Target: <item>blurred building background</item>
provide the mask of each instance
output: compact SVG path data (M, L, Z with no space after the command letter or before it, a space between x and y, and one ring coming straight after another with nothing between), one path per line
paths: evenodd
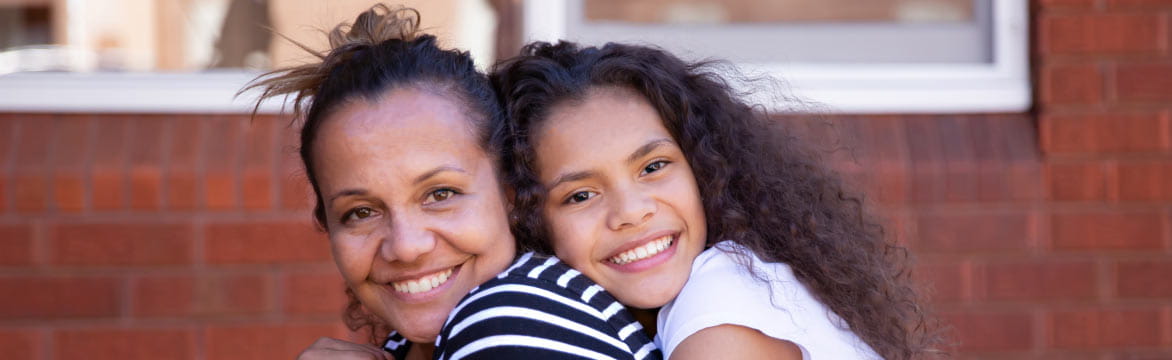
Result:
M1029 0L1028 5L1028 108L989 111L892 109L827 116L819 123L797 113L779 117L797 131L850 148L828 155L889 221L891 232L912 248L919 262L915 275L931 288L932 304L952 331L957 359L1172 359L1172 2L1163 0ZM215 359L292 358L319 336L358 338L339 325L343 285L329 254L328 242L310 223L310 196L295 153L295 129L271 108L253 120L246 114L247 100L202 111L162 111L113 106L70 107L81 98L43 96L61 108L0 103L0 186L0 357L11 359ZM0 87L55 79L98 78L97 90L112 76L244 74L311 58L264 29L269 28L322 50L321 30L351 18L373 1L225 0L0 0ZM567 26L576 38L589 39L593 23L605 39L610 24L660 24L680 37L704 38L702 31L733 22L750 37L774 23L859 26L894 22L901 29L977 22L990 0L779 1L589 0L577 15L592 22ZM420 8L425 26L449 45L469 49L482 64L515 53L527 35L522 25L537 20L520 0L419 0L400 2ZM861 52L763 54L820 63L903 61L900 52L866 48ZM746 64L764 60L734 49L723 56ZM997 57L993 44L970 54L978 62ZM950 49L931 62L962 61ZM0 88L0 93L19 94L31 88Z

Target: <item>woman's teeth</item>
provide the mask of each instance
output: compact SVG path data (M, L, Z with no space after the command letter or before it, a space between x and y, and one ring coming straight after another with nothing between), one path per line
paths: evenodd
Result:
M629 250L609 259L613 263L621 265L648 258L657 254L671 246L673 239L673 235L667 235L634 249Z
M393 288L399 292L414 294L429 291L446 282L452 273L452 269L450 267L449 269L422 277L418 279L396 282L392 283Z

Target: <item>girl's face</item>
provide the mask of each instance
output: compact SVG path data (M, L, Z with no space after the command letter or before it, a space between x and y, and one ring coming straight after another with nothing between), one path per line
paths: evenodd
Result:
M550 190L542 213L550 225L556 255L595 281L626 305L641 308L652 308L664 305L678 294L689 276L693 259L703 250L706 237L706 224L695 178L680 148L665 128L658 114L642 96L632 91L618 88L596 88L589 91L584 101L553 108L548 119L536 132L536 148L540 181Z
M478 145L464 108L433 93L409 88L389 91L376 104L359 99L343 105L322 123L313 154L335 261L347 283L367 309L384 320L411 341L426 344L432 343L449 313L466 293L506 268L513 258L515 245L506 220L506 205L490 159Z

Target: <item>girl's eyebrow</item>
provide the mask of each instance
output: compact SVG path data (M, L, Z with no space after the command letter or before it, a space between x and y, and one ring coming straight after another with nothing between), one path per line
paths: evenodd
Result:
M636 161L648 154L660 146L673 143L673 140L666 138L660 138L649 142L640 147L630 154L627 160L627 163L631 163Z
M597 172L593 171L579 171L559 175L547 188L551 190L555 188L562 183L569 182L577 181L597 176Z

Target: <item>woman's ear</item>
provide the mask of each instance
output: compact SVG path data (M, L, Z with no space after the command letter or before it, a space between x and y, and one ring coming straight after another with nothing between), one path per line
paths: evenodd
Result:
M512 186L506 185L503 186L503 191L506 209L510 214L514 209L516 191Z

